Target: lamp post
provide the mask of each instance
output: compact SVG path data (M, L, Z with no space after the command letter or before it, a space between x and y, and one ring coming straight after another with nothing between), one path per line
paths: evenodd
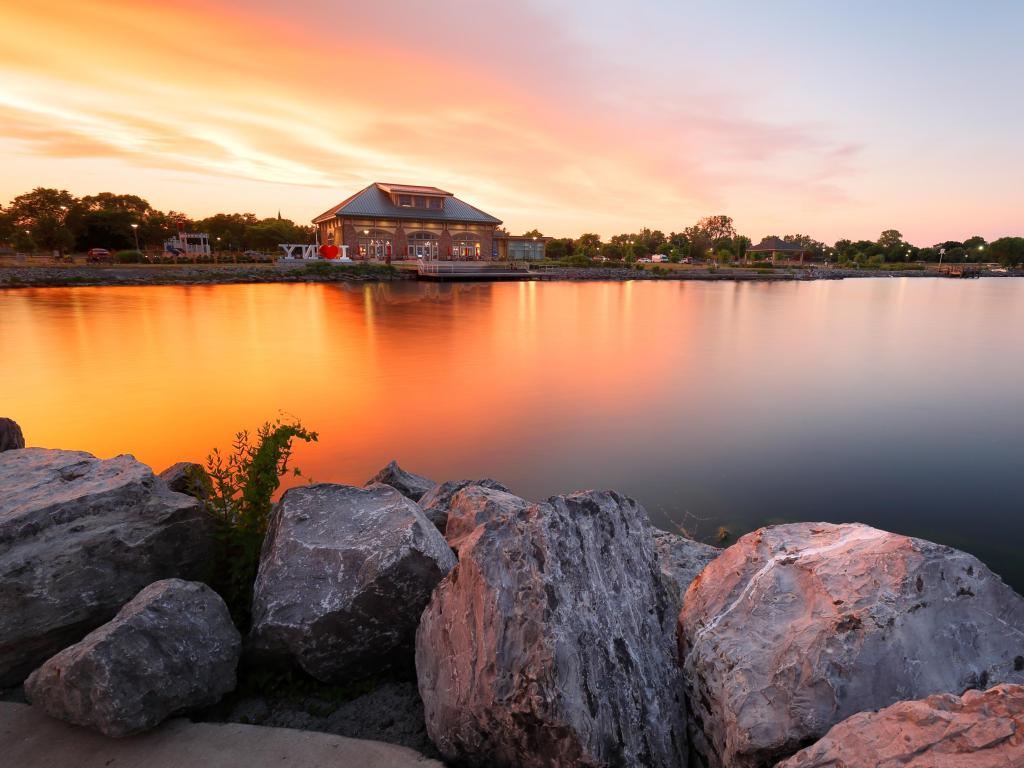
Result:
M136 251L141 251L139 244L138 235L138 229L139 225L137 223L133 223L130 225L133 230L136 248Z

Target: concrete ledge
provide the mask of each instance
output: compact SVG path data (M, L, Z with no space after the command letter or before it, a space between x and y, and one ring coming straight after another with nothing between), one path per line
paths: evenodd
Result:
M351 739L323 733L235 724L195 724L183 719L172 720L147 733L123 739L111 739L94 732L51 719L26 704L0 703L0 764L25 768L194 768L320 768L442 768L442 764L407 748L379 742Z

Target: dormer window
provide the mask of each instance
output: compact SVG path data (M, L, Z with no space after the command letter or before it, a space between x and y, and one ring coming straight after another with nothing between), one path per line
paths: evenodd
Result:
M413 203L413 197L410 195L403 195L405 194L397 196L399 197L399 205L402 207L412 207Z

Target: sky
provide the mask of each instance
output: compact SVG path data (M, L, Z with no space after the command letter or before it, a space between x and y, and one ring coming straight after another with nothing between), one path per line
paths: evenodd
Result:
M157 208L202 217L221 211L309 220L372 181L436 185L502 219L513 234L536 228L551 236L632 232L645 226L675 232L708 215L725 213L751 238L800 232L831 243L840 237L876 239L881 230L895 227L917 246L979 234L989 239L1024 234L1024 46L1024 3L1016 0L700 1L508 0L177 0L0 0L0 203L37 186L59 187L81 196L106 191L141 195Z

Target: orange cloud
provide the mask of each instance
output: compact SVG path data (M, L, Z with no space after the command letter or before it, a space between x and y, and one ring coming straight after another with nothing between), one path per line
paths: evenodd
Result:
M76 158L116 160L136 167L190 173L231 182L197 189L189 199L164 206L201 214L232 206L226 196L248 180L292 187L296 218L309 218L358 187L376 179L440 184L501 217L516 231L538 226L552 234L609 233L647 225L679 228L715 210L731 211L768 185L777 197L810 196L823 204L845 197L837 180L846 175L857 148L820 138L801 126L775 126L732 116L723 97L692 104L684 93L615 95L601 84L613 76L596 56L537 11L491 4L458 4L425 12L418 3L399 2L387 13L376 6L309 1L300 13L289 3L106 1L83 3L63 0L32 9L19 3L5 10L0 35L0 109L5 147L50 163ZM38 183L24 173L0 183L0 197L14 195ZM794 157L792 174L781 173L775 159ZM125 189L156 199L161 190ZM75 178L60 185L75 189Z

